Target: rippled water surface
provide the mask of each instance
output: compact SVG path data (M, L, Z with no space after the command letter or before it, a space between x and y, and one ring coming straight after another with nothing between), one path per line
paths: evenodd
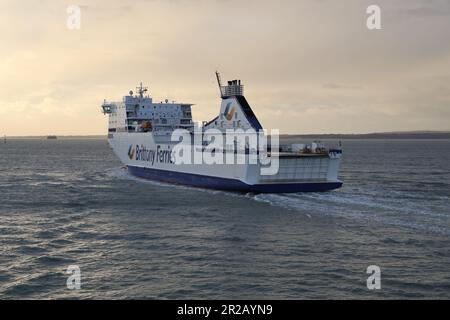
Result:
M450 141L345 141L341 177L344 182L343 189L326 193L265 195L245 194L205 190L150 182L131 177L112 153L105 140L10 140L0 146L0 298L273 298L277 299L332 298L450 298ZM366 286L366 268L370 265L379 265L382 273L382 289L370 292ZM67 270L68 265L77 265L81 268L82 289L73 291L66 288Z

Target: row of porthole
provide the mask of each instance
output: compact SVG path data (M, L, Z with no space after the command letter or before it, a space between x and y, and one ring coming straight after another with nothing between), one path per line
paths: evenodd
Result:
M147 112L143 113L141 111L140 115L143 116L150 116L150 114L145 113ZM164 117L166 117L166 114L160 114L162 115L157 114L157 116ZM183 115L180 113L177 115L180 117ZM155 116L154 112L153 114L152 112L151 116ZM174 114L172 118L176 118L176 114L175 116Z
M180 110L179 106L170 108L167 107L169 106L158 106L159 108L164 107L165 107L166 111L168 109L176 110ZM144 105L141 106L143 110L145 107ZM154 105L153 108L155 109L158 107ZM150 105L149 107L151 107Z

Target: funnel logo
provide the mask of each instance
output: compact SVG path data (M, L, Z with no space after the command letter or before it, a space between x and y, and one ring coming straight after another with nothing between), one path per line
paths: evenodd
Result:
M232 102L229 102L226 106L226 107L224 111L224 115L228 121L231 121L236 111L236 107L233 106L231 109Z
M135 152L135 150L132 145L129 146L128 155L129 159L132 160L134 156Z

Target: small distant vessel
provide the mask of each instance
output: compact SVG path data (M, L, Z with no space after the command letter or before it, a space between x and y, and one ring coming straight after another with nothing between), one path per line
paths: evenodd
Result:
M226 135L229 130L253 130L257 132L264 132L260 123L243 94L243 86L240 80L228 81L228 85L222 85L220 74L216 73L222 100L219 115L201 126L199 134L192 119L192 104L184 103L155 102L147 93L148 89L141 84L134 95L132 90L119 102L103 102L102 107L103 113L109 115L108 141L111 147L132 175L148 179L206 188L244 192L267 193L309 192L332 190L341 187L343 183L337 178L342 154L341 146L327 147L322 143L280 145L275 148L272 144L266 151L245 148L240 154L245 155L251 154L257 157L278 158L278 171L274 174L262 174L263 163L259 161L255 163L215 164L197 163L182 164L173 162L173 152L178 142L172 142L171 135L176 129L184 129L195 140L196 135L206 136L209 129L213 129L221 135ZM233 142L220 149L202 140L201 145L192 143L189 149L190 157L195 158L195 152L209 150L224 157L234 157L238 152L233 147Z
M49 135L45 138L48 140L56 140L57 138L57 136L55 135Z

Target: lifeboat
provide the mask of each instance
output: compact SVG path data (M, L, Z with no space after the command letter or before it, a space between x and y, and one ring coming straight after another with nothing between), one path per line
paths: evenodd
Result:
M143 121L141 125L141 127L142 131L147 132L152 130L152 125L150 121Z

